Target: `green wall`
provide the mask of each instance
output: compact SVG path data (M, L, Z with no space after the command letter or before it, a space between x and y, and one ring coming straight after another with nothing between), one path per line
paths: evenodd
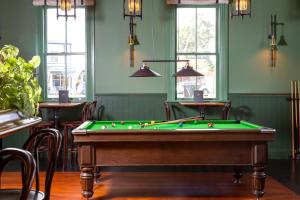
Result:
M290 80L296 79L300 79L300 42L299 38L300 32L300 2L297 0L252 0L253 4L253 13L251 18L246 17L242 20L237 18L230 20L229 29L229 93L286 93L290 92ZM270 24L270 14L277 14L278 21L285 23L284 33L288 46L278 47L277 62L275 69L270 67L270 54L269 41L267 37ZM278 27L278 35L280 36L282 28Z
M32 0L1 0L0 13L0 36L3 38L0 41L0 46L7 44L12 44L20 48L20 53L24 58L29 59L34 55L38 54L38 35L36 34L39 27L38 20L39 22L38 15L39 9L32 6Z
M234 18L229 22L229 93L288 93L290 80L299 79L300 69L299 65L300 41L298 37L300 33L300 3L296 0L252 0L252 17ZM172 57L170 38L173 32L174 16L174 7L166 5L165 0L144 1L143 12L143 20L137 19L137 34L141 44L136 46L135 57L135 68L129 68L129 48L127 41L129 30L129 19L123 19L122 6L122 0L97 0L95 10L95 39L94 43L95 49L95 94L110 93L166 93L168 86L168 78L170 64L166 63L151 64L152 68L165 76L158 78L129 78L128 76L140 67L142 59L167 59ZM1 45L10 43L19 47L23 56L28 59L39 52L40 38L37 33L41 30L40 18L41 8L33 7L31 0L2 0L0 10L0 36L2 36ZM277 64L275 68L270 68L270 59L269 40L267 39L269 23L271 14L277 14L279 22L285 22L285 36L288 43L287 47L279 47ZM280 26L278 32L280 36Z

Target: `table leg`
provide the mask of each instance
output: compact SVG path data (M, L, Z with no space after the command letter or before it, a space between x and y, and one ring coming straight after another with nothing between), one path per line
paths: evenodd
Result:
M234 171L233 176L235 178L234 183L237 184L241 184L241 179L243 175L242 171L242 167L234 167Z
M205 108L201 106L199 108L199 113L201 118L204 119L205 119Z
M58 109L53 109L54 113L54 117L55 129L59 130L58 129L58 125L59 126L58 124L59 122L59 118Z
M253 166L252 183L253 190L253 194L256 195L257 199L263 196L264 194L264 190L266 175L266 170L265 166Z
M81 167L81 172L80 176L82 189L82 196L86 198L90 198L92 197L94 192L93 192L94 174L94 168L92 167L83 167L82 169Z

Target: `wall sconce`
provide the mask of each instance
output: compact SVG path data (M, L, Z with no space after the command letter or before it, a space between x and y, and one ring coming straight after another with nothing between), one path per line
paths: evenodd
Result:
M242 16L242 18L246 15L252 16L251 15L251 0L231 0L230 3L231 17L236 16Z
M147 66L146 63L153 62L186 62L186 65L180 70L173 75L177 77L196 76L205 76L193 69L193 67L189 65L189 60L142 60L143 64L138 71L134 72L130 77L160 77L162 76L158 73L150 69L151 68Z
M56 6L57 14L57 18L61 17L65 17L66 21L69 17L74 17L75 20L76 18L76 0L56 0ZM83 0L81 0L81 5L83 5ZM70 13L72 9L74 10L72 11L74 12Z
M130 18L129 27L130 32L129 33L128 39L128 43L130 47L130 67L134 67L134 46L140 44L137 38L136 31L136 24L135 20L137 17L141 19L142 19L142 0L123 0L123 14L124 20L127 16L128 17Z
M271 15L270 33L268 36L269 40L270 40L271 52L271 66L274 67L275 67L276 63L276 58L277 50L278 50L277 46L287 46L287 43L283 34L284 28L284 23L281 23L277 22L277 16L275 15ZM277 26L281 26L281 34L278 44L277 41Z

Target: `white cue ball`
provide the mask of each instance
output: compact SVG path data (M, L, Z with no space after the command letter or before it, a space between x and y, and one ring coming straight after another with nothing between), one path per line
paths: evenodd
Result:
M101 126L101 129L105 129L106 128L103 124L103 126Z
M132 126L128 126L128 129L132 129Z

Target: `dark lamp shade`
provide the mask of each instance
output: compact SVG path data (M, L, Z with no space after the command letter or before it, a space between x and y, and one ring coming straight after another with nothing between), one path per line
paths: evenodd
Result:
M281 35L280 39L277 45L282 46L287 46L288 45L283 35Z
M160 77L162 76L158 73L150 69L148 66L145 65L143 66L137 71L130 76L128 77Z
M193 67L192 67L188 65L184 67L183 68L173 75L174 76L178 77L193 76L204 76L204 75L200 73L193 69Z

